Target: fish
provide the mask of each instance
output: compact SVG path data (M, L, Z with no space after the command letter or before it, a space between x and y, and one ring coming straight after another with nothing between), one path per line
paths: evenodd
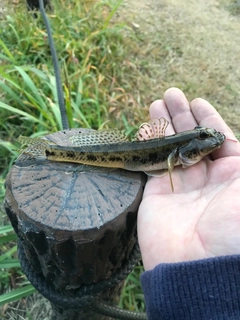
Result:
M33 159L76 163L98 167L121 169L132 171L142 171L151 176L161 176L169 172L170 181L172 192L174 192L174 188L172 178L172 172L175 166L182 165L183 169L189 167L199 162L205 156L220 148L226 138L224 134L212 128L205 128L198 125L193 129L167 136L164 135L169 122L164 118L158 118L142 124L139 128L134 141L129 141L127 137L119 130L100 130L71 136L69 140L72 146L62 146L48 140L40 138L34 138L19 136L18 142L28 147L23 152L30 154Z

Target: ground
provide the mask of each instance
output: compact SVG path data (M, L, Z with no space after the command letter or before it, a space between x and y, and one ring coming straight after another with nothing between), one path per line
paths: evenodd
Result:
M240 110L239 106L240 94L240 38L239 34L240 26L240 15L233 15L238 10L233 10L234 5L240 11L239 1L229 0L190 0L186 1L176 0L151 0L147 1L141 0L124 0L118 12L121 20L127 21L132 28L138 33L143 33L147 35L149 43L144 42L144 48L139 48L137 54L145 55L145 63L152 72L141 75L136 86L143 87L142 92L147 90L142 83L149 85L149 80L143 77L150 78L150 84L153 94L142 94L143 103L148 105L153 100L162 96L164 90L171 86L177 86L186 92L189 100L199 96L207 99L215 105L225 120L235 131L239 133ZM8 7L8 14L22 0L0 0L0 19L6 14L6 4ZM137 89L133 88L133 94L138 95Z
M167 48L169 52L165 65L159 65L156 60L156 54L152 56L150 51L149 59L152 59L150 66L155 69L155 79L152 81L159 84L154 86L161 97L163 92L169 86L176 86L186 90L190 99L200 96L209 100L214 103L226 121L232 126L234 130L239 132L240 108L239 102L240 98L240 65L239 61L240 49L240 38L239 34L240 26L240 15L234 15L234 4L230 4L230 0L222 0L218 1L214 0L190 0L186 1L176 0L152 0L148 1L140 0L129 0L124 2L127 8L126 13L126 17L130 20L134 27L148 34L149 39L149 43L158 42L160 38L168 39ZM153 51L158 49L152 45ZM158 54L161 55L160 48ZM238 2L235 6L239 6Z

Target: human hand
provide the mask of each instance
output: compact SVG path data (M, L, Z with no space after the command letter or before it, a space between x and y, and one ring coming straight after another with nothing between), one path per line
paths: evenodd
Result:
M169 175L162 177L150 177L146 185L143 197L138 214L138 237L145 271L151 269L160 263L170 263L201 259L218 256L240 254L240 143L226 139L221 148L212 153L210 157L206 157L197 164L185 169L180 166L174 168L172 175L174 187L174 194L171 190ZM224 133L227 139L237 140L233 133L214 108L205 100L197 98L189 104L183 92L175 88L171 88L164 93L164 100L156 100L150 107L150 114L151 118L165 117L170 123L167 129L167 135L192 129L197 125L204 127L212 128Z

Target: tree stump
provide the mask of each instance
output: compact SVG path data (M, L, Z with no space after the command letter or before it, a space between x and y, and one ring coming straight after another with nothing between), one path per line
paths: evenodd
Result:
M110 277L128 258L137 240L136 223L137 213L146 179L144 174L137 172L130 172L123 170L109 170L71 163L62 163L46 161L36 161L29 159L28 155L23 153L19 157L9 173L6 180L5 209L18 236L22 241L26 258L36 273L41 273L47 283L74 296L76 290L85 285L94 284ZM62 146L70 146L69 136L88 131L85 129L65 130L49 135L46 138ZM116 300L116 289L107 298L109 302ZM79 319L87 319L86 315ZM103 319L98 316L96 319Z

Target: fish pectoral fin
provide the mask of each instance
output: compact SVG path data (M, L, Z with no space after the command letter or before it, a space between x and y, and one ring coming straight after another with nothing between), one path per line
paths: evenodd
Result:
M165 136L165 132L167 127L169 123L166 119L162 117L162 118L151 119L149 122L142 123L139 127L138 131L136 134L136 140L141 141L145 140L149 140L159 138L161 138Z
M182 163L182 168L187 168L195 164L201 160L200 156L199 158L192 159L188 157L184 157L184 154L183 156L180 152L179 154L179 158L181 165Z
M172 179L172 175L171 175L178 157L178 150L177 148L173 150L168 157L167 161L169 177L170 177L170 181L172 192L174 192L174 188Z
M144 171L148 176L157 177L161 177L167 174L168 173L168 169L161 169L163 170Z

